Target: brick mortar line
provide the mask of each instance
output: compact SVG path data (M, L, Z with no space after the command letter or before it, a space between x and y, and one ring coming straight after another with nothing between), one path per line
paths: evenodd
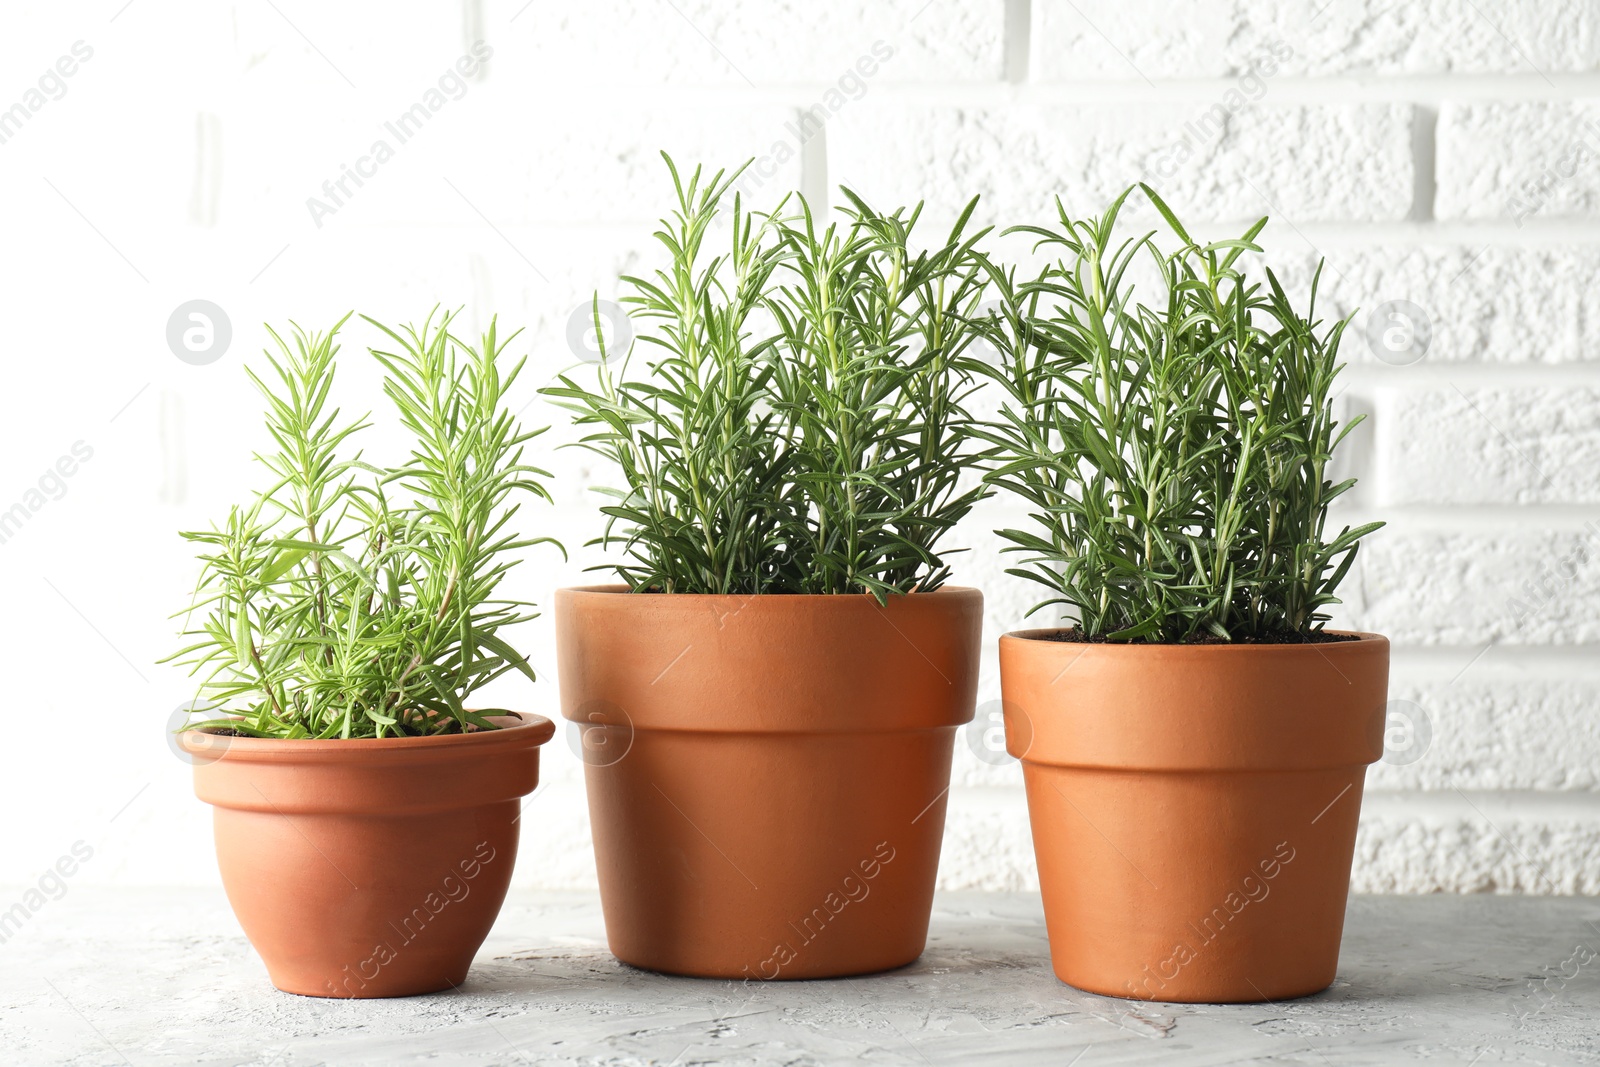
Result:
M1275 75L1264 101L1293 105L1491 103L1593 103L1600 94L1600 72L1573 75L1553 75L1555 89L1535 75L1504 74L1375 76L1370 78L1353 75L1307 76ZM1002 78L956 79L941 81L876 78L871 95L876 99L925 100L947 103L1015 103L1019 97L1042 102L1129 104L1168 103L1193 106L1197 94L1218 94L1238 85L1238 76L1168 77L1156 74L1149 85L1135 77L1055 81L1008 82ZM768 104L813 102L818 92L835 86L833 73L829 72L815 79L743 85L736 80L699 82L579 83L592 107L609 97L637 99L638 90L648 91L652 102L713 101L732 107L740 100ZM474 89L485 92L513 92L541 78L493 76Z

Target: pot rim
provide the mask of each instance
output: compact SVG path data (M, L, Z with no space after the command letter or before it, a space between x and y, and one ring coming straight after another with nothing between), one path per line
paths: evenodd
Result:
M1385 636L1355 632L1356 639L1325 644L1124 646L1043 641L1008 635L999 646L1008 753L1031 764L1144 773L1296 771L1367 765L1381 758L1391 643Z
M557 590L554 602L562 715L572 722L630 723L637 730L677 728L686 732L808 735L954 727L971 720L981 647L982 591L959 586L891 597L884 605L868 594L629 594L623 584Z
M754 594L736 593L716 594L694 593L634 593L623 583L563 587L557 590L557 594L578 595L612 595L623 594L684 601L741 600L786 601L820 603L825 602L849 603L864 599L876 602L875 596L865 591L845 593L760 593ZM974 587L945 584L934 590L890 595L902 597L931 597L946 594L957 596L982 595L981 589Z
M1324 653L1331 649L1365 647L1388 642L1387 636L1372 632L1334 629L1326 633L1355 636L1356 640L1349 641L1288 643L1210 643L1206 644L1127 642L1044 642L1043 635L1066 632L1072 627L1048 627L1007 632L1001 636L1000 641L1035 642L1055 644L1064 649L1094 650L1098 653L1135 658L1158 651L1170 654L1177 653L1201 656L1205 655L1252 654L1258 655L1313 650Z
M176 735L179 746L196 755L215 756L210 746L191 739L199 736L226 739L225 751L217 759L271 762L337 762L343 759L357 759L374 752L415 754L420 758L436 755L475 753L542 745L554 737L555 725L551 718L529 713L509 712L504 715L490 716L491 721L515 719L499 729L422 737L304 739L264 738L224 735L213 729L183 731Z

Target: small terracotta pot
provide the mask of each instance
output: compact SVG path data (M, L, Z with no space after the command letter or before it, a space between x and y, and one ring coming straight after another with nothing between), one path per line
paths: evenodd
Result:
M1365 770L1382 755L1389 644L1382 636L1306 645L1157 645L1085 644L1039 639L1057 631L1033 630L1002 636L1000 658L1008 751L1022 760L1054 972L1070 985L1111 996L1181 1002L1248 1002L1302 996L1327 987L1335 977Z
M611 951L625 963L675 974L729 978L813 978L868 973L904 965L922 954L942 838L954 734L973 715L981 640L981 593L954 587L892 598L884 607L867 595L730 596L628 593L619 586L560 590L555 603L563 715L580 725L602 903Z
M277 988L298 995L357 998L396 997L440 991L460 985L504 900L517 853L520 799L537 786L539 747L553 735L554 724L541 716L498 717L503 729L437 737L342 740L283 740L179 734L180 745L195 757L195 793L214 807L215 838L222 880L234 912Z

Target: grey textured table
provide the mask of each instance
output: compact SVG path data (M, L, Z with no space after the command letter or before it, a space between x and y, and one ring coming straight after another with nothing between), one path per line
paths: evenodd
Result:
M1049 970L1040 903L1035 895L948 894L936 904L928 950L916 964L890 974L850 980L755 985L662 977L621 966L605 950L597 899L579 895L514 893L462 992L396 1001L336 1002L295 997L274 991L218 892L124 893L80 888L37 914L0 949L0 1063L267 1065L376 1064L1034 1064L1381 1064L1600 1064L1600 941L1600 900L1490 897L1358 898L1351 905L1338 981L1323 994L1293 1002L1250 1006L1141 1005L1079 992L1057 982Z

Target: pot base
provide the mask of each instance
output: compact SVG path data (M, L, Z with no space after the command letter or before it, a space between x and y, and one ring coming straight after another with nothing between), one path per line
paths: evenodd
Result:
M874 973L905 965L922 954L925 943L942 831L954 728L885 734L745 735L638 730L628 756L611 766L585 768L609 947L618 960L643 969L684 976L752 980L832 978Z
M1336 968L1365 767L1250 774L1136 773L1023 765L1055 974L1077 988L1120 998L1185 1003L1247 1003L1307 995L1331 985Z
M1209 1004L1277 1003L1313 995L1322 992L1332 985L1333 979L1305 988L1293 988L1279 992L1252 990L1249 994L1231 995L1223 993L1209 995L1193 994L1178 994L1147 997L1131 996L1127 990L1098 985L1088 980L1077 981L1053 967L1053 974L1064 984L1083 992L1140 1003Z
M466 981L469 968L461 968L458 973L418 980L383 983L372 982L359 992L329 991L325 983L320 986L305 985L290 979L280 980L269 971L269 976L275 988L282 992L298 996L321 999L392 999L457 991Z
M737 971L726 968L687 968L667 962L655 965L629 959L608 944L613 956L620 962L635 969L665 976L711 980L734 980L788 982L855 978L888 973L910 965L922 957L922 950L907 958L881 965L873 964L855 968L824 967L812 973L795 968L783 970L771 978L752 976L748 969Z

